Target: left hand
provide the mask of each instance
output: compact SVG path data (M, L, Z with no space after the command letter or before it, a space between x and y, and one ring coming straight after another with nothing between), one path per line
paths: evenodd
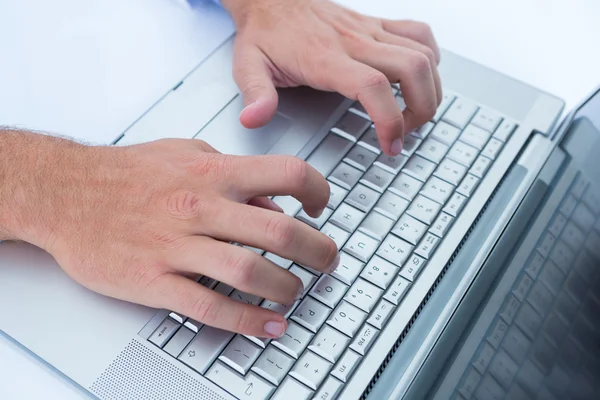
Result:
M240 116L241 123L251 129L267 124L276 111L278 100L275 87L289 87L307 85L320 90L339 92L346 97L360 101L374 122L382 150L391 156L401 152L404 135L430 119L441 101L442 92L437 67L439 60L439 50L429 26L413 21L397 21L371 17L354 12L327 0L222 0L236 22L238 34L235 42L234 77L243 94L246 106ZM407 107L402 113L390 89L390 83L400 83Z

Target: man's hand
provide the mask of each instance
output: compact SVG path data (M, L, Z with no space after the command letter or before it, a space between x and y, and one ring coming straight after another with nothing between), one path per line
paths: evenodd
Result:
M105 295L158 308L166 308L219 328L262 337L280 337L288 327L283 316L266 309L236 301L201 286L193 280L202 274L230 285L244 292L285 304L293 303L303 289L299 278L250 250L228 243L234 242L260 248L323 272L331 272L339 262L337 248L331 239L303 223L285 215L266 195L292 195L300 201L308 214L318 216L328 202L329 186L321 175L300 159L286 156L239 157L222 155L200 140L165 140L128 147L87 147L63 140L31 134L0 131L2 194L0 198L0 239L20 239L34 244L50 252L65 271L80 284Z
M438 71L439 51L431 31L427 25L411 21L395 21L365 16L344 8L328 0L222 0L235 20L238 32L235 45L234 76L243 93L246 106L240 117L242 124L250 128L258 127L267 123L275 113L277 105L276 87L307 85L320 90L335 91L362 104L375 124L383 151L393 156L401 152L404 134L418 127L433 116L441 100L442 93ZM400 83L407 107L402 113L390 90L390 83Z

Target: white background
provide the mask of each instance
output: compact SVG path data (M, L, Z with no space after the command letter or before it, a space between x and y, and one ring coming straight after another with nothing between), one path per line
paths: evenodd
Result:
M104 131L119 132L197 63L216 36L226 34L228 21L209 10L195 11L176 5L174 0L71 1L67 0L46 1L20 0L19 5L8 0L0 7L0 124L16 124L72 135L82 135L88 132L91 138ZM410 2L394 0L340 0L344 4L364 13L391 18L409 18L429 22L441 46L566 99L568 110L600 83L600 2L592 0L415 0ZM0 337L0 399L82 399L83 394L13 344ZM65 13L73 15L71 7L76 7L78 18L65 18ZM32 320L30 329L40 329Z

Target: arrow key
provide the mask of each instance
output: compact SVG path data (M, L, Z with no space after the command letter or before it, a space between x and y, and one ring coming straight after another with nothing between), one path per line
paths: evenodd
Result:
M239 399L250 400L259 399L263 400L269 398L276 388L253 373L250 373L245 377L230 369L224 364L217 360L204 376L216 384L227 389L232 394Z

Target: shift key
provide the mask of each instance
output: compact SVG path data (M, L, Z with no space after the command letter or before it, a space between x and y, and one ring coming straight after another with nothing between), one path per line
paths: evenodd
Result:
M191 343L183 350L178 359L203 375L208 368L222 351L234 335L233 333L222 330L205 325L199 332Z

